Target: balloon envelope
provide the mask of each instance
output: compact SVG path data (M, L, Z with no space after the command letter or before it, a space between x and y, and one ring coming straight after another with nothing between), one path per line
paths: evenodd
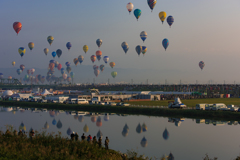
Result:
M55 51L53 51L52 54L53 58L57 57L55 56L57 55Z
M45 55L47 55L49 51L48 47L47 49L46 47L44 50Z
M114 72L111 72L112 77L115 78L117 76L117 72L113 71Z
M164 39L162 42L162 44L165 49L166 50L169 45L169 40L168 39Z
M127 9L130 15L131 10L132 11L134 7L134 6L130 1L126 6Z
M173 23L174 22L174 18L172 16L168 16L167 21L168 25L169 23L170 28Z
M97 78L100 72L98 69L96 69L95 68L94 73Z
M72 46L70 42L67 42L66 46L68 49L69 51Z
M155 6L157 2L157 0L147 0L147 2L151 10L153 10L153 9Z
M128 44L126 42L122 42L122 44L121 45L125 53L127 53L127 52L129 48Z
M201 70L204 68L205 64L203 61L200 61L199 64L199 68L200 66Z
M139 55L140 55L142 51L142 46L138 45L138 47L137 45L135 49L137 53Z
M100 66L100 70L103 71L105 66L103 64L101 65Z
M102 40L101 39L97 39L96 42L97 45L100 49L100 47L102 44Z
M103 60L106 64L109 60L109 57L108 56L104 56Z
M31 51L34 47L34 43L33 42L29 42L28 45L28 46Z
M94 56L93 54L90 58L93 63L95 62L96 58L95 54Z
M83 46L83 51L86 53L88 50L88 46L86 45Z
M146 46L142 46L142 53L144 56L147 51L147 47Z
M80 63L81 64L83 62L84 58L81 54L78 58L78 60Z
M159 12L159 17L162 22L163 23L167 16L166 12L162 11L163 12Z
M14 62L13 60L12 65L15 66L15 61Z
M165 128L164 132L163 133L163 137L166 141L169 137L169 133L167 129Z
M21 57L25 54L26 49L24 47L20 47L18 50L19 53Z
M14 22L13 25L13 27L16 33L18 34L20 31L22 27L22 24L19 22Z
M141 10L139 9L135 9L134 12L134 16L136 17L137 21L141 15Z
M47 39L48 43L51 45L54 39L53 36L48 36Z
M56 52L56 53L58 57L59 59L62 54L62 50L60 49L59 48Z
M112 69L115 65L115 62L110 62L109 64L111 67Z
M140 34L140 38L144 41L143 42L145 41L147 37L147 33L144 31L143 30Z

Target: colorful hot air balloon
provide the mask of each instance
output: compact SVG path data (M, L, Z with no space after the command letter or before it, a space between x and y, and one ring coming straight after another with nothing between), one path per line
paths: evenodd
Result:
M140 34L140 38L144 41L143 42L145 41L147 37L147 33L144 31L143 30Z
M25 54L26 49L24 47L20 47L18 50L19 53L21 57Z
M97 53L96 54L98 61L100 61L102 54L103 53L99 50L95 52Z
M66 62L65 64L66 66L70 66L70 62Z
M103 64L101 65L100 66L100 70L103 72L105 66Z
M97 45L100 49L100 47L102 44L102 40L101 39L97 39L96 42Z
M55 60L50 60L49 63L54 63L55 65Z
M163 39L162 44L165 49L166 50L169 45L169 40L167 39Z
M57 123L57 128L60 129L62 128L62 122L59 120Z
M54 39L54 37L52 36L48 36L47 39L48 43L51 45Z
M115 62L110 62L109 64L111 67L112 69L115 65Z
M78 120L79 122L83 122L84 121L84 117L85 116L82 115L78 116Z
M129 13L130 14L134 7L134 6L130 1L126 6L127 9Z
M117 76L117 72L113 71L114 72L111 72L112 77L115 78Z
M17 69L17 73L19 76L22 72L22 70L21 69Z
M199 64L199 68L200 66L201 70L204 68L205 64L203 61L200 61Z
M27 69L27 71L28 76L31 72L30 68L28 71Z
M58 57L59 59L62 54L62 50L61 49L57 49L56 53Z
M0 79L4 78L3 77L3 73L0 73Z
M20 67L21 70L23 71L25 69L25 65L21 64Z
M78 62L79 62L78 58L74 58L73 61L76 66L77 66Z
M104 56L103 60L106 64L109 60L109 57L108 56Z
M20 31L22 27L22 24L19 22L14 22L13 25L13 27L16 33L18 34Z
M78 60L80 63L81 64L83 62L84 58L81 54L78 58Z
M168 16L167 21L168 25L169 23L170 29L172 24L173 24L174 20L175 19L171 16Z
M63 73L62 76L65 81L67 78L67 74L65 73Z
M142 51L142 46L138 45L138 47L137 45L135 49L139 57Z
M143 123L142 128L143 132L146 132L147 131L147 127L145 123Z
M44 129L48 129L49 128L49 124L46 122L44 125Z
M68 76L67 79L68 82L71 82L71 77Z
M63 66L59 63L57 67L58 70L61 70L62 67Z
M12 78L12 76L8 76L8 80L11 80Z
M54 50L52 53L53 58L55 58L57 54Z
M61 74L64 74L65 73L65 69L63 68L61 68Z
M71 71L71 67L69 65L66 69L69 74Z
M56 63L51 63L49 64L49 68L52 72L54 70L55 64Z
M94 73L97 78L100 72L98 69L96 69L95 68Z
M57 61L55 61L55 68L57 68L59 64L59 62Z
M75 73L74 72L70 72L71 79L72 78L74 78Z
M139 9L135 9L134 12L134 16L136 17L137 21L141 15L141 10Z
M97 65L93 65L93 69L95 70L99 68Z
M49 51L48 47L47 49L46 47L44 50L45 55L47 55Z
M88 46L86 45L83 46L83 51L86 53L88 50Z
M157 0L147 0L147 2L151 10L152 13L153 9L155 6L157 2Z
M15 66L15 61L14 62L13 60L12 65Z
M144 56L147 51L147 47L146 46L142 46L142 53Z
M93 63L95 62L96 58L95 54L94 56L93 54L90 58Z
M33 67L31 70L31 74L32 74L36 71L35 70Z
M125 53L126 54L129 48L128 44L126 42L122 42L122 44L121 45Z
M34 47L34 43L33 42L29 42L28 45L28 46L31 51Z
M159 12L159 17L162 22L162 24L167 16L166 12L162 11L163 12Z
M70 42L67 42L66 46L68 49L69 51L72 46Z

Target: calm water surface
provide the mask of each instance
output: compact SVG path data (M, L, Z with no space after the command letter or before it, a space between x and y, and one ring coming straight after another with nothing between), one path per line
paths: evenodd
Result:
M176 160L183 160L203 159L206 153L213 158L215 155L220 160L229 160L235 158L240 155L240 127L238 122L224 122L199 119L181 119L160 117L127 115L107 114L97 114L86 112L77 114L74 112L56 111L43 111L35 109L31 110L24 110L20 108L6 108L0 107L0 127L4 132L6 129L6 125L12 125L14 129L26 128L27 133L32 128L38 131L46 131L50 133L60 131L64 137L70 137L69 135L72 131L77 132L81 136L84 132L86 136L90 134L93 136L99 134L98 132L101 132L104 140L107 135L110 139L109 148L125 153L129 150L133 150L142 155L159 158L170 153L171 152Z

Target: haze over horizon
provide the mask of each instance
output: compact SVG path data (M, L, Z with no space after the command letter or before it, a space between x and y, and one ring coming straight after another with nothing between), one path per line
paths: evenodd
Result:
M23 77L27 74L26 70L32 68L36 69L34 76L38 74L46 76L49 62L52 59L57 60L66 69L65 62L70 61L72 70L75 74L74 83L85 83L94 79L96 83L105 82L124 82L130 83L132 78L137 83L144 83L148 78L148 83L164 84L166 79L170 83L192 83L208 83L210 79L212 83L240 83L238 72L239 72L239 56L240 50L238 46L240 39L238 28L240 28L240 23L235 16L240 14L240 1L236 0L227 1L223 0L214 0L210 1L206 0L198 1L185 0L179 1L158 1L152 13L149 7L146 0L132 0L135 9L138 8L143 10L138 22L132 13L129 15L125 5L130 1L123 0L119 1L78 1L72 2L61 0L55 1L34 1L24 0L20 2L16 0L10 1L0 1L1 34L0 38L1 44L1 55L0 72L4 74L4 79L8 76L17 77ZM102 59L100 61L96 60L94 64L90 61L90 56L95 54L97 50L101 50L103 54L102 57L109 56L109 62L115 62L116 66L112 69L109 65L104 63ZM160 11L165 11L167 16L172 15L175 21L170 29L166 21L162 24L158 16ZM95 77L92 67L93 64L98 65L105 64L105 70ZM136 45L145 45L148 49L145 55L138 56L135 50ZM75 67L72 60L80 55L84 55L84 62ZM22 29L17 36L12 26L17 21L22 23ZM60 48L64 52L60 58L54 57L50 54ZM120 45L125 41L129 44L129 50L126 55ZM166 52L162 46L162 41L165 37L169 40L169 45ZM23 63L26 68L20 76L17 75L16 70ZM24 47L26 51L25 55L21 58L18 52L18 47ZM144 43L140 38L141 31L146 31L148 36ZM99 49L95 43L98 38L103 40L102 46ZM48 44L47 39L49 35L53 36L54 40L51 46ZM32 51L28 50L28 42L34 42L35 46ZM198 65L199 61L205 61L205 66L202 71ZM89 51L85 54L82 49L85 44L89 46ZM114 80L111 76L111 71L117 71L118 74ZM66 47L67 42L72 42L72 47L69 52ZM47 56L43 52L43 48L49 48L49 52ZM55 68L55 76L61 76L61 73ZM12 61L17 62L13 68Z

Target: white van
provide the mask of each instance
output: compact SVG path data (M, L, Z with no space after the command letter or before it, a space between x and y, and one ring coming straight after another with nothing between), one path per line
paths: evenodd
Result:
M205 107L209 104L202 103L204 104L196 104L196 110L205 110Z
M213 104L212 110L218 111L216 110L222 110L223 108L227 108L227 106L223 103L215 103L217 104Z
M89 104L89 102L85 99L77 99L77 104Z
M205 110L212 110L213 104L208 104L205 106Z

